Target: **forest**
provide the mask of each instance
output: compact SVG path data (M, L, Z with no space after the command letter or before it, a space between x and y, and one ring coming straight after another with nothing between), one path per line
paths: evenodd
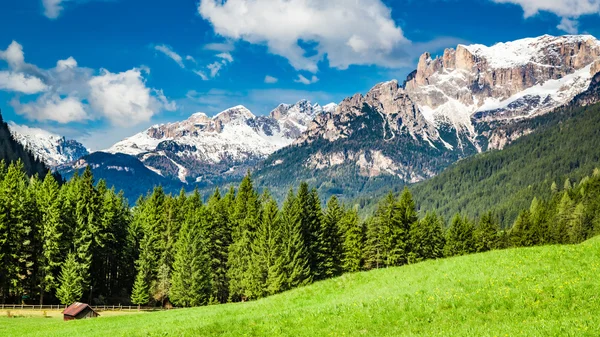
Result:
M304 182L290 191L281 206L267 191L258 192L249 173L237 187L224 191L217 190L205 200L199 193L171 195L157 187L130 207L122 193L107 187L103 179L96 182L89 168L64 183L47 174L43 179L27 175L21 162L15 162L0 169L0 300L4 303L71 303L78 300L99 304L173 305L184 307L253 300L346 273L411 264L420 261L506 248L538 245L579 243L600 232L600 170L596 169L578 181L566 180L561 184L552 184L547 197L533 198L528 208L520 209L517 219L509 229L502 229L496 215L490 211L475 219L458 213L448 224L432 210L418 209L408 188L398 197L390 193L379 202L374 213L364 220L359 219L356 207L344 206L334 195L324 204L316 190Z

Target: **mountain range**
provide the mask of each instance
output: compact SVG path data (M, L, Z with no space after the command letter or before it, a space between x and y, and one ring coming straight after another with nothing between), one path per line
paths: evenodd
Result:
M390 187L390 183L414 183L429 179L460 159L492 149L501 149L520 137L535 131L539 124L522 122L548 113L567 104L587 105L597 101L597 85L600 68L600 41L590 35L544 36L491 45L459 45L436 57L426 52L420 58L416 69L402 82L395 80L378 84L365 94L355 94L339 103L322 106L305 101L290 105L282 104L265 116L257 116L241 105L231 108L211 117L199 112L180 122L157 125L124 140L104 151L88 155L83 147L56 136L43 138L49 141L31 141L39 132L13 126L15 137L37 155L66 176L87 165L118 188L124 189L129 197L138 197L127 192L131 181L123 173L145 182L167 184L173 188L209 187L235 181L248 170L252 170L259 186L267 187L280 194L300 179L313 183L323 195L344 193L346 197Z

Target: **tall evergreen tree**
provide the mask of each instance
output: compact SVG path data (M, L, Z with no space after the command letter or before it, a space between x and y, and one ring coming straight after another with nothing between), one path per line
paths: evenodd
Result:
M207 244L207 249L209 253L211 261L211 274L212 278L211 283L212 288L210 301L218 303L226 303L229 297L229 283L227 275L227 269L228 253L231 242L231 229L229 225L229 206L226 199L221 199L220 191L217 188L214 193L208 201L207 210L207 227L206 232L209 238Z
M204 211L200 210L195 217L186 220L183 225L177 244L177 248L173 268L173 273L171 293L170 299L177 305L182 306L198 306L208 304L211 294L210 257L206 247L207 238L202 230L203 215Z
M321 248L320 252L321 256L321 265L323 278L328 278L340 275L342 271L342 245L340 223L344 215L344 211L338 201L337 197L334 196L330 198L327 204L327 209L324 215L322 225L322 231L320 243Z
M493 249L497 249L499 245L499 225L495 222L493 217L491 213L486 213L481 217L477 226L474 232L475 246L476 252L485 252Z
M364 229L361 223L359 222L358 213L356 209L346 211L340 222L340 227L342 239L342 248L343 252L342 263L342 268L344 272L357 272L363 269L364 263L364 246L365 236Z
M411 251L409 255L409 262L414 263L429 259L435 259L443 257L444 251L445 240L442 228L442 223L439 217L434 213L427 213L425 217L420 221L414 223L410 231L410 242Z
M286 290L311 283L313 279L310 270L310 262L307 246L305 243L301 217L301 208L297 198L294 194L292 189L290 190L283 206L281 213L281 233L282 257L283 261L281 263L284 275L284 282L281 290Z
M80 274L81 270L74 253L69 253L66 260L63 264L59 278L59 286L56 294L61 303L65 305L69 305L81 299L83 292L83 280Z

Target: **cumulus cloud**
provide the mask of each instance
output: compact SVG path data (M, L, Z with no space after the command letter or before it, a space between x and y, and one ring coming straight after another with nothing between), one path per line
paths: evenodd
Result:
M299 74L297 80L296 78L295 82L300 83L307 85L315 83L319 81L319 80L314 74L311 79L309 79L304 76Z
M273 84L278 82L278 78L268 75L266 76L265 77L264 82L268 84Z
M148 121L152 116L163 110L174 110L177 106L166 98L162 91L151 88L146 85L143 69L136 68L120 73L112 73L104 69L99 72L89 68L81 67L73 57L57 61L56 67L48 69L41 69L34 65L25 62L22 46L14 42L4 51L0 51L0 59L6 61L10 70L0 70L0 90L11 91L30 95L39 94L32 99L27 99L23 102L17 96L10 102L16 113L23 115L31 120L42 121L52 121L60 123L82 122L86 120L107 118L114 125L129 126Z
M408 64L412 61L398 56L410 44L392 18L390 9L380 0L327 0L201 0L198 6L199 14L213 25L215 33L228 39L243 40L253 44L262 44L267 46L269 52L286 58L295 69L317 73L318 63L326 57L331 67L344 69L351 65L379 65L389 67L397 67ZM305 49L306 45L310 45L310 50Z
M34 94L45 91L48 87L38 78L34 77L21 73L15 73L7 71L0 71L0 90L12 91L27 94Z
M61 98L58 94L46 94L39 97L36 101L23 104L16 100L12 100L11 104L17 113L26 116L29 120L44 121L54 121L60 123L80 122L90 118L83 103L78 99L74 97Z
M173 105L169 104L167 100L161 92L153 92L146 84L140 69L134 69L119 73L113 73L103 68L100 75L94 77L89 81L90 89L90 94L88 98L91 106L96 110L101 112L112 121L114 125L124 126L149 121L156 111L163 107L169 110L175 109Z
M525 19L531 17L542 11L549 12L561 17L561 23L556 27L570 34L578 33L578 23L576 19L584 15L596 14L600 13L600 0L520 0L491 0L497 3L507 3L521 6L524 12Z
M51 19L57 19L64 8L62 4L65 1L61 0L42 0L42 4L44 8L44 15Z
M155 50L160 52L170 58L178 64L181 68L185 68L185 66L183 62L183 58L177 53L169 46L165 45L158 45L154 47Z

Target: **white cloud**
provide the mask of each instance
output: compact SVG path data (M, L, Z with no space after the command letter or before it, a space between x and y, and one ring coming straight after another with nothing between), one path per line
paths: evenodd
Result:
M579 24L577 20L566 18L562 18L560 23L557 27L557 28L570 34L577 34L579 29L578 28Z
M277 83L278 82L278 78L268 75L266 77L265 75L264 83L271 84Z
M113 124L121 126L127 126L147 121L162 108L172 109L175 107L170 104L165 104L167 101L160 91L157 95L153 95L153 91L149 88L146 85L140 69L134 69L119 73L112 73L107 70L103 69L100 75L90 79L89 84L91 89L89 99L90 104L94 109L103 113Z
M309 79L304 76L299 74L297 80L296 78L295 82L300 83L307 85L315 83L319 81L319 80L314 74L311 79Z
M22 46L14 42L4 51L0 51L0 58L8 63L10 70L0 70L0 90L20 92L26 94L43 94L23 102L17 97L10 101L16 112L31 120L44 121L54 121L60 123L82 122L86 120L107 118L115 125L132 125L149 120L153 116L163 110L174 110L177 106L166 98L162 91L147 87L143 74L145 68L135 69L115 74L105 70L98 72L89 68L79 67L77 61L72 57L57 61L56 66L50 69L41 69L25 62Z
M219 72L222 68L223 67L223 63L219 62L215 62L208 65L207 66L207 67L210 71L210 76L213 78L217 76Z
M160 52L170 58L178 64L181 68L185 68L182 57L177 53L169 46L165 45L158 45L154 47L155 50Z
M575 19L585 15L597 14L600 13L600 0L491 0L497 3L507 3L521 6L524 12L525 19L531 17L542 11L549 12L561 17L561 21L557 28L571 34L577 33L578 29L578 23Z
M207 50L215 51L220 52L232 52L235 48L233 44L229 42L224 42L226 43L211 43L204 45L204 49Z
M216 57L223 59L225 61L229 62L229 63L233 62L233 58L231 54L227 52L223 53L221 53L216 55Z
M58 94L46 94L39 97L36 101L23 104L14 99L11 103L13 107L18 114L25 115L29 120L44 121L55 121L61 123L79 122L90 118L83 103L78 99L74 97L61 98Z
M50 19L54 19L58 18L61 12L64 8L62 4L65 1L61 0L42 0L42 2L44 9L44 15Z
M187 55L186 58L186 60L194 63L197 64L197 62L193 56L189 55Z
M216 34L234 40L243 40L255 44L265 44L271 53L285 57L295 69L317 73L319 63L326 55L331 67L344 69L351 65L378 65L390 67L398 67L413 62L405 57L398 57L410 43L404 36L401 28L397 26L391 16L391 10L380 0L330 0L326 1L314 0L201 0L198 7L199 13L213 25ZM306 50L300 40L314 47Z
M21 73L15 73L7 71L0 71L0 90L14 91L26 94L34 94L45 91L48 89L47 85L42 82L39 78L31 76Z
M209 78L203 71L197 70L192 71L197 75L200 76L203 81L205 81L209 80Z
M0 51L0 59L5 60L8 64L11 69L16 70L20 70L25 65L23 48L20 44L13 40L5 51Z

